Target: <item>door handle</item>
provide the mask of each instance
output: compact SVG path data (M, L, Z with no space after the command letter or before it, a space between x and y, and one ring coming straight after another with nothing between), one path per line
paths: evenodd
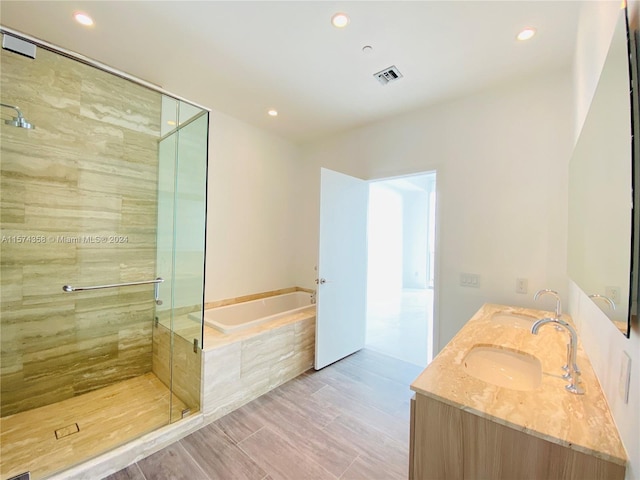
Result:
M326 279L322 278L317 278L316 280L315 278L315 283L318 284L324 284L326 283Z

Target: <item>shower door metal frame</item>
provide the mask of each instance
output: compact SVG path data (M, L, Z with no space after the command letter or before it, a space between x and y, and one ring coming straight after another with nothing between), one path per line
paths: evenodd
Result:
M101 70L127 80L135 83L149 89L160 93L194 106L210 113L211 109L198 104L166 90L160 86L139 78L117 69L83 55L77 52L57 46L45 41L0 24L0 32L32 43L42 48Z

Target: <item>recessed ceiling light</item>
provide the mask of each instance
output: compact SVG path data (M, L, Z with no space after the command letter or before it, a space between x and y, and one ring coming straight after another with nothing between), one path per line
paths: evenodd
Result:
M94 23L93 19L87 14L82 12L76 12L75 14L74 12L74 17L77 22L85 26L92 26Z
M350 21L349 16L345 13L339 12L334 14L331 18L331 22L334 27L338 28L342 28L346 27L349 23Z
M518 36L517 34L517 39L521 41L527 40L532 38L536 33L536 29L532 27L528 27L519 32Z
M278 111L274 109L270 109L267 113L269 114L267 115L274 117L278 116Z
M362 48L363 53L367 54L371 54L373 51L373 50L372 46L367 45Z

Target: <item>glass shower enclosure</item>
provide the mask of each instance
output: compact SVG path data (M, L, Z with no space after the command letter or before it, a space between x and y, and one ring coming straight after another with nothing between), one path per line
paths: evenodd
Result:
M44 478L197 412L200 408L202 326L201 315L189 315L203 310L207 159L209 119L208 111L114 72L46 45L38 45L36 59L1 50L0 200L0 480L31 471L31 478Z

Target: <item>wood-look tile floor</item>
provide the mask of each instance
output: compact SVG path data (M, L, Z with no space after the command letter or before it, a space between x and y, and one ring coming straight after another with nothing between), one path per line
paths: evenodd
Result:
M420 367L365 349L317 372L309 371L153 455L110 476L107 480L205 480L209 479L232 480L275 480L352 479L381 480L408 479L409 413L411 393L409 385L421 371Z
M177 419L185 404L169 391L152 372L101 389L49 405L16 414L0 419L0 478L4 480L29 470L34 480L43 478L125 443L169 423L171 408L173 417ZM66 428L69 435L61 436Z

